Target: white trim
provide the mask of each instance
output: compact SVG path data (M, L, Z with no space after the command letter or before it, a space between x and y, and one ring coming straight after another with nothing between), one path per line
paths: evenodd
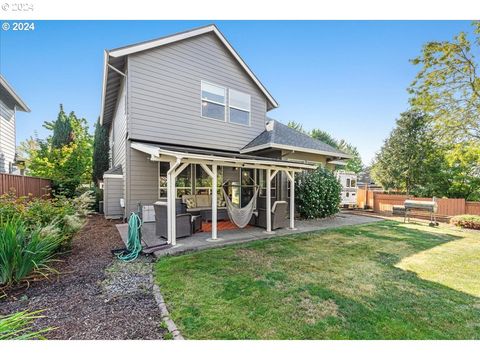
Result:
M18 107L20 111L29 112L31 112L29 108L26 104L19 96L10 85L2 75L0 73L0 84L13 98L16 103L15 105L15 109Z
M156 161L168 161L163 159L163 156L173 159L180 159L194 163L203 163L207 165L208 161L214 162L218 165L232 166L232 164L242 167L278 169L290 169L296 171L300 171L304 169L317 169L316 165L300 163L285 163L281 161L269 160L246 159L236 158L230 158L212 155L194 154L183 152L164 150L157 146L136 142L132 142L131 145L132 148L143 152L151 156L151 160Z
M218 29L215 25L209 25L204 27L169 36L159 39L153 40L116 49L111 50L108 54L112 57L120 57L147 50L179 41L207 33L212 32L216 35L229 51L247 73L264 94L274 108L278 107L278 103L276 101L251 70Z
M240 153L248 153L270 148L288 150L301 152L318 154L322 155L339 157L347 159L353 158L353 156L348 154L339 153L319 150L307 148L293 146L273 143L267 143L260 145L240 150Z
M103 81L102 85L101 104L100 121L100 125L103 125L103 118L105 106L106 85L107 84L108 72L108 65L107 67L109 57L108 52L107 50L104 50L104 64Z
M124 176L123 175L115 174L104 174L103 176L104 180L105 178L109 179L112 178L116 178L123 179Z

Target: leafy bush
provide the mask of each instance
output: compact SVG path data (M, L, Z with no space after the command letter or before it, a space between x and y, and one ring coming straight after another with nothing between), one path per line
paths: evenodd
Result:
M459 216L454 216L450 221L450 223L460 227L472 229L480 230L480 216L476 215L457 215Z
M6 220L14 218L19 218L31 229L38 227L43 227L52 226L59 229L64 244L66 245L83 224L84 220L91 208L93 200L92 193L88 191L78 197L73 199L69 199L63 196L58 196L52 199L23 197L17 198L12 194L0 196L0 220Z
M38 314L42 311L29 312L27 311L22 311L6 316L0 317L0 340L16 340L39 339L44 339L43 334L51 330L51 328L48 328L36 331L32 329L30 325L37 319L43 317Z
M331 216L339 211L341 185L335 177L333 173L320 165L316 170L309 172L304 172L296 178L295 187L295 199L298 211L302 217L307 219L320 218Z
M12 218L7 220L0 220L0 286L6 286L20 281L35 273L41 273L50 270L48 264L61 244L63 239L58 228L50 227L41 228L36 226L32 231L24 221L18 218Z

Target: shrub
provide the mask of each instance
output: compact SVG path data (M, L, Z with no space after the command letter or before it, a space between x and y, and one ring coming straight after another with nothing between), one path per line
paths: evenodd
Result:
M42 273L51 269L48 265L61 243L63 239L58 229L52 228L51 229L38 227L30 229L24 221L18 218L12 218L7 220L0 220L0 286L7 286L13 283L16 283L36 273Z
M0 317L0 340L15 340L38 339L44 339L43 334L51 330L51 328L48 328L36 331L31 329L31 324L37 319L43 317L39 315L40 311L30 312L26 311L22 311L9 315Z
M472 229L480 230L480 216L476 215L457 215L459 216L454 216L450 221L450 223L460 227Z
M330 216L338 212L340 203L341 185L335 177L333 173L320 165L316 170L309 172L305 172L298 176L295 183L295 199L298 211L302 218L310 219L317 218L322 218Z

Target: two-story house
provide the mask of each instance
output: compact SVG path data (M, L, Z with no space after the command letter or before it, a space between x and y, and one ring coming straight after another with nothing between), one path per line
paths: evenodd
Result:
M2 75L0 75L0 173L11 173L14 171L16 142L16 135L15 112L20 111L30 112L30 110L25 103L17 94Z
M296 172L313 169L320 164L327 166L329 162L350 157L344 153L267 117L267 112L278 107L278 103L221 33L216 26L210 25L158 39L111 50L105 52L101 123L109 127L111 154L111 167L104 175L104 209L106 217L126 217L140 205L152 204L160 199L168 199L169 242L175 244L174 199L193 194L211 193L212 221L212 238L216 238L216 209L221 203L222 192L211 191L222 186L228 189L228 197L240 208L251 200L257 186L262 187L258 195L265 198L268 209L274 200L294 198L293 180ZM294 202L290 201L290 225L293 229Z

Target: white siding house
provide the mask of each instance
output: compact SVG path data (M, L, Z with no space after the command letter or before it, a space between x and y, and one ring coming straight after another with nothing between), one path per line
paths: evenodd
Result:
M28 107L8 83L3 76L0 75L0 172L7 173L12 173L14 169L15 159L16 140L15 119L15 111L20 111L31 112Z

